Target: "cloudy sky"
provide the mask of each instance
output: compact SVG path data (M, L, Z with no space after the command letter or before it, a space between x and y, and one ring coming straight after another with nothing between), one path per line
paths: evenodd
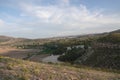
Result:
M18 37L37 38L42 38L59 36L74 35L84 34L93 33L105 32L114 30L119 29L120 29L120 0L0 0L0 35L4 35Z

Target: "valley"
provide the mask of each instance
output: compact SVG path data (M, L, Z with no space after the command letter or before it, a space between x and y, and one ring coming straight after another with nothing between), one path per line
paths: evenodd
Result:
M0 0L0 80L120 80L120 0Z
M22 39L21 37L20 41L18 38L0 37L0 80L57 80L59 76L59 80L119 80L120 78L120 34L118 30L116 31L103 34L94 34L94 36L89 35L79 37L77 36L73 38L66 37L45 39L37 39L33 40L27 39ZM11 76L8 75L12 74L11 75Z

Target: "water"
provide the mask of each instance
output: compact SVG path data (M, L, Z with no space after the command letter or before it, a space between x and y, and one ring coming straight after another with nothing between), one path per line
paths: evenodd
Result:
M60 61L58 61L58 57L61 55L52 55L47 57L46 57L41 60L44 62L49 62L56 63L60 63Z

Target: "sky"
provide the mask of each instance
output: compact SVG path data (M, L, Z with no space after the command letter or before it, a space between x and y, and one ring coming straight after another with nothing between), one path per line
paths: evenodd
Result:
M0 0L0 35L12 36L14 37L33 38L42 38L53 37L62 36L75 35L79 35L95 33L99 33L111 31L115 30L120 29L120 0Z

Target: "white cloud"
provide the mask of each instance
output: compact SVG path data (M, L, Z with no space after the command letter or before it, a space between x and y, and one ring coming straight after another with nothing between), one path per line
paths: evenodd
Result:
M80 6L71 6L69 0L59 0L60 3L59 3L55 5L50 5L46 6L42 5L38 5L27 3L20 3L20 8L22 11L20 17L16 18L12 17L9 18L9 20L14 20L11 22L15 22L12 24L10 24L0 19L0 26L4 24L7 24L3 26L5 27L4 28L0 28L0 33L2 30L4 34L4 32L7 28L11 34L13 34L15 33L20 35L21 34L26 36L29 37L29 35L33 35L31 36L35 38L42 37L56 36L67 35L73 35L85 33L99 32L104 31L115 29L120 28L120 19L119 15L115 14L116 15L112 14L108 15L103 13L101 10L101 9L96 10L92 10L92 11L84 5L81 4ZM33 20L29 21L29 20L30 17ZM29 18L28 19L24 19L27 18ZM42 35L44 36L41 36Z
M69 0L60 0L64 3L65 3L69 4Z
M1 18L0 20L0 26L3 26L4 24L4 22Z
M59 23L57 24L64 24L62 25L66 24L67 27L67 25L71 26L69 25L74 25L75 28L75 25L78 26L82 24L83 27L86 26L90 25L90 24L94 26L93 23L100 25L101 24L119 23L119 19L115 18L117 17L113 17L110 15L106 15L102 14L102 12L98 10L99 11L91 11L87 8L86 7L85 5L81 5L78 7L72 6L62 7L58 5L44 6L39 6L27 4L22 4L22 6L26 15L27 13L30 16L38 18L43 22L51 23L55 24ZM69 2L69 0L63 0L61 1ZM84 23L86 24L83 25L83 23Z
M59 0L60 5L63 6L69 6L70 5L70 1L68 0Z

